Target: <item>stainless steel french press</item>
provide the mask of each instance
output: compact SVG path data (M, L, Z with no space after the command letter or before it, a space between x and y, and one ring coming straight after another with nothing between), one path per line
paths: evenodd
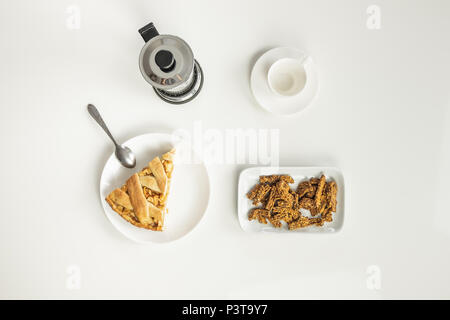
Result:
M160 35L153 24L154 23L150 23L140 29L139 32L146 43L140 52L139 63L140 70L145 80L151 84L159 97L165 101L174 104L181 104L190 101L196 97L202 88L204 78L202 69L199 64L194 58L193 52L188 44L180 38L172 35Z

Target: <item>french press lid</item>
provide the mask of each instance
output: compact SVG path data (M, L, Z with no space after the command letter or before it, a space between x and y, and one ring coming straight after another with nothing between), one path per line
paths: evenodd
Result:
M140 33L146 43L141 51L139 61L141 73L146 80L155 88L163 90L168 90L184 84L189 80L193 72L194 66L194 58L192 50L186 42L180 38L172 35L159 35L152 22L139 30Z

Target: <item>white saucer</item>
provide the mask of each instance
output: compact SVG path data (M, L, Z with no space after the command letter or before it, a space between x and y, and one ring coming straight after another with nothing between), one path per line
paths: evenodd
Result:
M257 102L265 109L270 112L281 115L288 115L296 113L306 108L313 100L317 94L318 90L318 76L316 67L311 57L298 49L286 47L278 47L270 50L264 53L256 62L252 70L250 82L252 92ZM291 58L305 60L304 67L307 74L306 84L303 90L298 95L287 97L281 97L272 91L268 84L267 77L270 66L275 62L283 58Z
M150 133L137 136L125 142L124 145L130 148L135 153L137 160L136 168L130 169L121 166L113 154L108 158L102 173L100 183L100 198L105 214L116 229L129 239L142 243L155 242L159 243L172 241L180 238L192 230L202 218L208 206L210 187L208 174L205 165L195 154L190 146L178 137L168 134ZM170 192L167 205L168 211L165 218L164 231L160 232L139 228L129 223L112 210L105 200L106 196L113 190L119 187L134 173L139 171L146 166L150 160L167 152L174 147L176 148L176 155L174 161L174 169L171 182Z

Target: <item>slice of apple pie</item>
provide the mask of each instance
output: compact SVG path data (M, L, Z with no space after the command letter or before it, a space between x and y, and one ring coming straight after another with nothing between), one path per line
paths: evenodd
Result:
M122 218L136 226L156 231L162 231L164 222L164 217L167 211L166 205L168 196L173 168L174 168L173 161L175 150L171 150L160 157L155 157L145 168L131 176L122 187L114 190L106 197L106 200L113 210L117 212Z

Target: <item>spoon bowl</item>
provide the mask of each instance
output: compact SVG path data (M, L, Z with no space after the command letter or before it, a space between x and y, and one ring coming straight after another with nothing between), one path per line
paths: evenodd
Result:
M120 161L123 166L129 168L134 168L136 165L136 158L134 154L128 147L121 145L117 145L115 151L116 158Z

